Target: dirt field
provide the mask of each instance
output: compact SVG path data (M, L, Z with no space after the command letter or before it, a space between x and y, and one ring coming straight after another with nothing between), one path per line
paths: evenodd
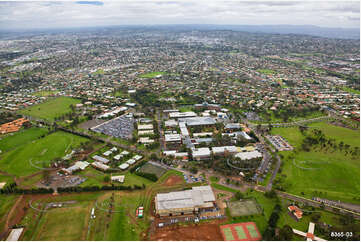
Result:
M150 236L150 240L169 241L224 241L219 227L219 224L223 222L223 220L216 220L209 223L201 224L195 224L184 226L177 225L164 227L165 228L157 228L154 234Z
M163 184L164 185L168 186L172 186L180 184L184 183L183 182L183 178L175 175L172 175L166 179Z

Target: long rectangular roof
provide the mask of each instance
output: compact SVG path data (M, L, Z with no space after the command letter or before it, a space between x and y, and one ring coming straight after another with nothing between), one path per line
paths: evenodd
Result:
M195 126L208 125L212 125L216 124L216 122L214 118L210 117L191 117L189 118L185 118L179 119L179 122L185 122L187 126Z
M199 187L193 187L192 190L178 191L177 192L161 193L156 195L157 210L161 210L174 209L191 208L196 207L201 207L210 202L215 202L215 197L212 190L210 186L201 186Z

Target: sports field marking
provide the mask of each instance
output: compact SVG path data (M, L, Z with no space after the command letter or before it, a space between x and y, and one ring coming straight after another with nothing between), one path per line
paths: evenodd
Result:
M223 232L225 236L225 238L228 242L229 241L235 240L235 239L230 228L225 228L224 227Z
M247 238L247 236L243 228L243 226L235 226L234 229L236 230L238 237L238 238L242 240Z
M247 224L246 227L248 229L249 233L252 238L258 238L259 236L258 232L254 226L253 224Z

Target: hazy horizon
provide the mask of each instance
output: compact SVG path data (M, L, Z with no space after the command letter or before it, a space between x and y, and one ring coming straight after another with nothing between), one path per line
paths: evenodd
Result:
M236 1L229 0L225 1L213 0L206 1L186 0L167 1L161 0L154 1L150 0L124 0L122 1L7 1L0 2L0 30L26 30L95 27L126 26L178 25L251 25L255 26L264 25L281 25L314 26L332 28L360 28L360 1L320 1L316 2L308 1Z

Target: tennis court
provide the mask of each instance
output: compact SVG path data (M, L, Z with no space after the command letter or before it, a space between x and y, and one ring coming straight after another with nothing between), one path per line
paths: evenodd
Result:
M244 223L230 224L220 226L221 231L223 237L225 241L256 241L261 240L261 236L259 232L255 223L253 222L248 222Z
M227 202L227 204L230 210L230 213L232 217L245 216L251 215L258 214L262 213L262 210L258 203L253 199L245 199L247 200L237 201Z

